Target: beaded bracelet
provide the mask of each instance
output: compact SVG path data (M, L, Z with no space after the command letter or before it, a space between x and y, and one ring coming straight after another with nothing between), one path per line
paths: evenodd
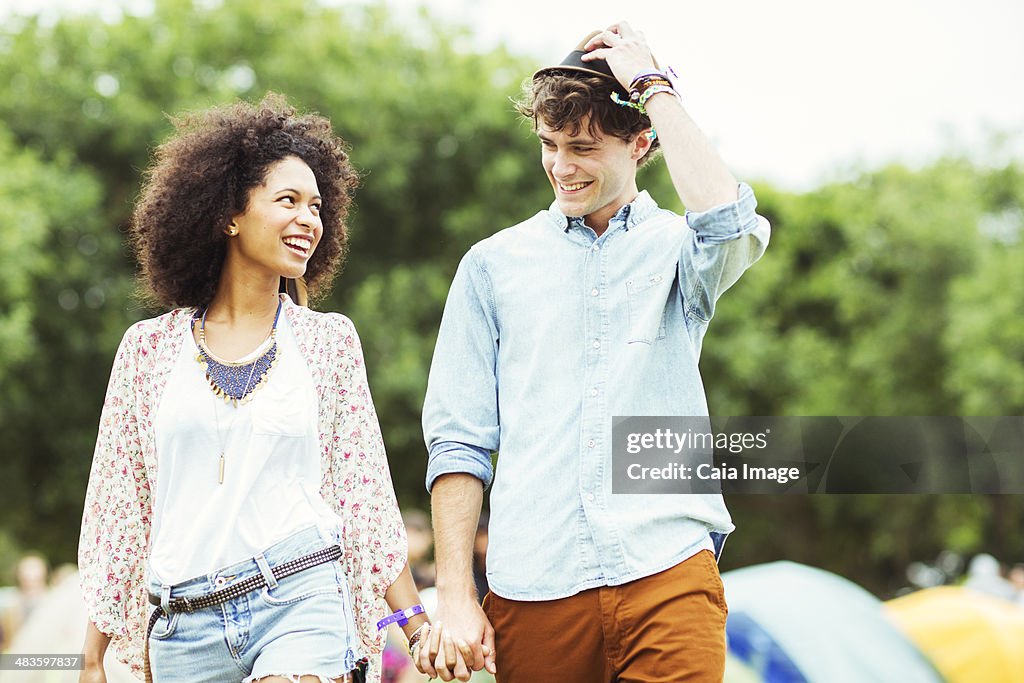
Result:
M420 643L422 635L424 629L430 626L429 622L423 624L413 632L409 639L407 648L410 657L415 658L414 650Z

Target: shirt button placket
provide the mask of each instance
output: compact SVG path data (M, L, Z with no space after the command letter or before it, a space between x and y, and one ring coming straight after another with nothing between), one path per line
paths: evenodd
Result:
M582 500L585 506L596 504L597 496L595 492L601 479L601 465L595 457L597 439L594 430L600 419L598 382L601 375L603 322L605 318L604 301L601 295L605 287L601 262L601 244L595 242L590 248L592 252L585 282L584 297L589 300L584 305L591 350L587 369L586 384L590 388L584 390L582 423L586 434L583 441L580 484ZM592 550L597 551L596 545Z

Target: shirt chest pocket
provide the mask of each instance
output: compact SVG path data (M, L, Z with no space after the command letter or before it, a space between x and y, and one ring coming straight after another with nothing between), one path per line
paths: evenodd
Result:
M626 281L628 316L628 326L627 343L643 343L650 344L666 336L666 319L667 289L671 284L671 279L667 279L663 274L652 274L647 276L634 276Z
M308 425L312 408L306 394L298 387L282 387L271 384L258 390L252 401L252 425L254 434L274 436L305 436L308 432Z

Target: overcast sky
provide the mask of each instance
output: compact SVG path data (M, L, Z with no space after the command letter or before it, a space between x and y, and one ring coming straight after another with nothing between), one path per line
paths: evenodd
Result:
M858 165L873 167L892 159L918 164L947 151L965 151L992 159L988 130L1012 134L1011 143L994 151L997 157L1024 158L1024 4L1018 0L860 0L854 3L825 0L728 0L717 2L689 0L591 0L573 3L550 0L427 0L423 3L441 17L471 27L476 47L486 48L499 42L543 62L557 62L590 30L624 19L645 33L660 62L676 68L687 109L715 142L735 173L746 178L763 178L794 189L808 188ZM113 5L113 0L19 0L19 9ZM414 22L417 0L387 0L401 20Z

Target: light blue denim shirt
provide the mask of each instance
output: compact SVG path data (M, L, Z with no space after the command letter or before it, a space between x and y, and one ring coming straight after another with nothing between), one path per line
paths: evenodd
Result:
M702 341L718 297L763 253L769 239L769 222L755 213L756 201L749 185L739 184L738 201L684 217L659 207L645 191L617 213L600 237L579 218L566 218L556 206L476 244L463 258L450 289L433 358L423 412L423 427L429 454L427 487L445 473L470 473L490 485L492 478L491 452L501 451L491 495L487 565L490 588L499 596L518 600L545 600L566 597L595 586L617 585L667 569L703 548L711 548L709 532L729 533L734 527L721 495L611 495L611 429L613 416L707 416L708 410L698 364Z

